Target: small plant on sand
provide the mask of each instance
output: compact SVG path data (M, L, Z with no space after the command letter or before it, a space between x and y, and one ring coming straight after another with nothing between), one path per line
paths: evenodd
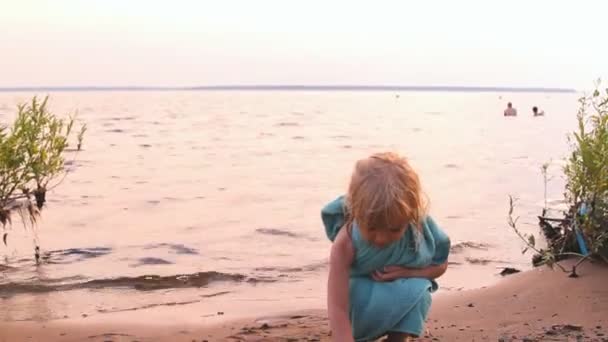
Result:
M547 195L548 182L553 178L548 176L548 169L550 165L550 162L547 162L541 165L541 173L543 177L544 191L544 201L543 216L544 216L548 208Z
M576 268L591 256L585 255L579 253L566 251L564 249L558 250L550 241L549 248L545 249L537 247L535 235L522 233L517 227L517 222L519 217L513 217L516 199L509 195L509 203L508 224L520 239L524 242L525 246L522 250L522 255L531 250L537 253L533 256L533 262L534 266L546 265L552 268L557 267L564 272L569 273L571 277L577 277ZM569 270L562 266L559 261L569 257L578 257L579 259L577 263Z
M34 231L35 256L37 262L39 257L39 249L34 229L39 215L46 201L46 193L61 183L68 172L65 167L65 154L68 150L68 141L73 132L74 118L60 119L49 111L47 106L48 96L41 103L35 96L30 102L17 105L17 116L11 127L0 126L0 221L3 231L3 244L8 245L8 231L12 226L14 214L19 216L25 229L31 227ZM83 125L77 137L77 149L71 151L76 152L80 150L87 125Z
M537 248L535 236L522 234L516 227L517 218L513 219L514 201L510 196L508 224L525 243L524 253L528 250L533 250L537 253L533 258L534 265L546 264L550 266L556 266L576 277L576 267L589 258L600 259L608 262L608 89L600 89L598 80L594 93L579 98L579 109L577 115L577 128L568 138L572 149L564 168L564 174L567 181L564 197L570 208L564 212L564 218L547 218L547 163L541 169L545 183L545 207L542 214L539 218L542 231L548 243L546 249ZM559 264L560 260L573 256L581 259L568 271Z

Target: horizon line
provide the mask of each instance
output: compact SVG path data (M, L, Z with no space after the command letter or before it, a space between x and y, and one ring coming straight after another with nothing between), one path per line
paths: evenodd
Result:
M20 92L43 91L66 92L93 91L229 91L233 90L242 91L358 91L407 91L411 92L422 91L481 92L533 92L556 93L577 93L576 89L572 88L550 87L517 87L495 86L446 86L442 85L430 86L396 85L353 85L347 84L325 85L279 84L256 84L250 85L227 84L223 85L185 86L30 86L8 87L0 87L0 92Z

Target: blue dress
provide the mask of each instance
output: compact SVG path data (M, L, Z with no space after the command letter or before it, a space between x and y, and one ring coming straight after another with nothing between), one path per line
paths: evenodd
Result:
M450 248L450 239L435 223L428 215L423 222L422 231L418 232L414 227L410 227L401 239L383 248L374 247L363 239L356 223L353 224L351 236L355 252L354 261L351 266L349 295L350 301L350 318L355 341L366 341L378 338L389 332L402 332L418 336L422 334L425 322L431 303L431 293L437 290L438 284L432 280L420 278L399 279L389 282L376 282L370 277L371 273L386 266L397 265L415 268L441 264L447 261ZM344 197L340 196L322 209L322 218L328 238L333 241L345 222L344 207Z

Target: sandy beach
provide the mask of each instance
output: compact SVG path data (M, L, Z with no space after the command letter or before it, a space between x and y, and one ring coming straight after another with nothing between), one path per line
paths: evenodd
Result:
M579 267L579 278L569 278L567 274L544 267L509 276L495 286L455 293L446 293L435 296L425 334L419 341L608 341L608 289L605 285L608 281L608 266L586 263ZM250 318L210 325L198 325L180 318L198 314L189 310L188 306L182 306L178 317L167 311L164 319L151 319L145 323L141 323L146 314L145 310L132 313L137 316L137 323L130 323L128 318L117 321L106 318L100 319L83 317L76 319L60 320L44 322L20 322L0 323L0 341L198 341L331 341L330 334L324 308L314 308L310 310L290 312L281 315L265 316L263 312L259 313L252 312Z

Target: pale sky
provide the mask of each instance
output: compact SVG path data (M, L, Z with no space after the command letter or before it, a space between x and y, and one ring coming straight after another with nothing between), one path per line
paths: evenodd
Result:
M181 0L0 0L0 86L58 86L103 85L182 86L232 84L355 84L533 86L589 88L597 77L608 77L608 20L608 1L485 0L414 1L262 0Z

